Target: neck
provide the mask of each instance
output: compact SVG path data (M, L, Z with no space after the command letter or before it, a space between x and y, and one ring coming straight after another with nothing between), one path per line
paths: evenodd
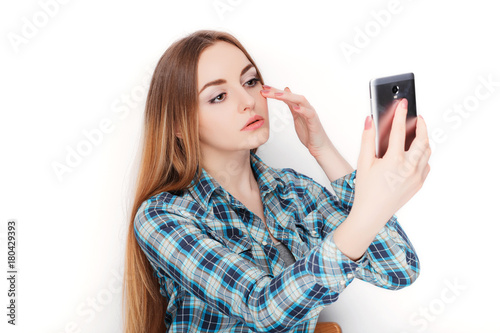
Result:
M206 153L202 153L202 167L226 190L233 195L238 194L246 195L258 191L258 184L253 173L250 162L250 150L245 150L243 151L239 151L225 152L221 151Z

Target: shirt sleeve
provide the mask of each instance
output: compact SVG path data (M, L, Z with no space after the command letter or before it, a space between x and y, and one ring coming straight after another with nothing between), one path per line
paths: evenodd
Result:
M356 277L383 288L392 289L399 289L409 285L417 279L420 269L417 254L408 237L398 222L396 215L393 215L379 232L363 256L359 261L365 263L359 269L354 272ZM324 205L328 206L339 202L345 212L349 214L353 204L355 189L356 170L330 183L338 199L332 199L332 195L326 188L322 187L320 197L320 205Z
M288 331L296 325L317 316L323 307L336 300L332 292L341 293L352 278L349 276L361 265L352 261L336 248L331 234L304 256L275 277L266 273L238 254L222 238L205 231L200 226L200 221L188 212L166 207L164 201L155 201L147 200L141 207L135 217L134 230L137 241L154 268L163 272L188 292L225 315L238 318L247 324L255 332Z

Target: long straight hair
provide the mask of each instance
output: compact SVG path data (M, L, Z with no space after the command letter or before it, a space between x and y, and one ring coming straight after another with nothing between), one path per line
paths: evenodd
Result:
M124 325L126 333L156 333L165 332L164 318L168 300L160 294L158 281L151 265L135 238L134 225L135 216L141 204L149 198L161 192L169 191L174 193L188 188L193 179L199 176L201 171L200 163L201 159L198 130L198 113L197 72L200 55L205 49L219 41L227 42L239 48L256 68L258 77L263 84L263 79L255 63L243 46L235 37L225 32L206 30L199 30L173 43L165 52L160 59L153 74L146 101L143 132L142 153L128 230L126 245L123 292L122 296L123 302ZM251 152L256 152L257 148L252 148Z

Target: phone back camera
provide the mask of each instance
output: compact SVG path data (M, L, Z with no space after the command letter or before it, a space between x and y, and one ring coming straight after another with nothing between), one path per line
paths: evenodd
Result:
M397 94L399 91L399 86L395 85L397 86L393 86L392 89L393 94Z

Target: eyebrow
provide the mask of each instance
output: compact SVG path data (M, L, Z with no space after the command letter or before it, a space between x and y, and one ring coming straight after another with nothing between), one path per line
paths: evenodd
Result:
M204 87L200 90L199 94L206 88L210 86L223 84L227 82L225 79L219 79L209 82L203 86ZM254 65L250 63L244 67L241 72L240 76L242 76L249 70L254 67Z

